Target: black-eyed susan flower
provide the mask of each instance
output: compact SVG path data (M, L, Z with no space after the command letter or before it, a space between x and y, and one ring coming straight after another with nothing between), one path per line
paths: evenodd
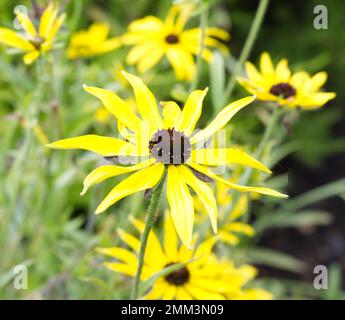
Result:
M300 107L306 109L313 109L321 107L330 100L334 99L336 94L332 92L324 92L320 91L327 79L327 72L317 72L314 76L310 76L307 72L303 71L297 72L293 74L288 67L288 61L285 59L280 60L276 66L273 65L270 55L266 52L261 54L260 63L260 72L251 62L246 62L245 67L248 78L239 77L237 81L249 92L257 95L258 99L265 101L272 101L277 103L282 106L293 107Z
M77 32L72 35L70 43L67 52L68 57L71 59L90 57L112 51L120 47L121 45L121 41L119 37L108 38L110 28L108 23L93 23L88 29Z
M141 74L155 66L165 55L175 72L177 79L191 81L195 72L195 64L193 56L198 54L200 50L201 28L195 28L184 30L187 22L190 17L194 6L185 4L172 6L164 22L156 17L150 16L137 20L131 23L128 28L128 32L123 35L123 43L127 45L134 46L127 56L127 63L131 65L137 65L138 70ZM210 62L212 58L212 52L209 48L217 48L228 54L228 49L221 41L228 41L230 36L227 32L221 29L213 27L210 27L205 30L204 46L202 56L206 61Z
M195 133L194 130L202 111L202 104L208 89L193 91L188 98L182 110L174 101L164 102L162 116L159 110L154 95L139 78L131 74L122 72L133 88L139 115L130 110L122 99L113 92L100 88L84 86L85 90L101 100L108 111L117 118L120 134L124 139L91 135L86 135L62 140L49 144L48 147L59 149L82 149L91 151L107 157L129 158L136 158L136 164L127 166L111 165L101 166L90 173L84 180L83 194L92 186L108 178L136 171L113 188L96 209L96 214L99 214L125 197L137 192L155 187L167 171L167 196L173 221L177 231L184 244L189 247L191 244L194 219L194 206L190 188L199 196L210 218L213 230L217 232L217 204L211 188L202 178L218 181L229 188L243 192L255 192L278 197L286 197L285 195L265 187L252 187L239 185L221 177L213 172L209 167L239 164L249 166L270 173L268 168L241 150L234 148L204 148L204 143L225 126L236 113L253 101L256 97L247 97L234 102L225 107L206 128Z
M38 26L37 28L35 24L27 15L19 11L16 12L16 17L24 32L20 33L7 28L0 28L0 42L6 45L20 50L25 52L23 59L25 64L31 64L41 55L51 50L52 48L55 36L59 30L65 18L65 14L58 15L59 8L52 3L46 7L41 16Z
M159 299L168 300L175 299L179 300L187 299L271 299L272 295L267 291L256 288L244 288L256 274L256 269L246 264L237 268L231 260L219 260L212 251L216 241L215 237L210 237L191 250L187 250L184 245L179 245L178 238L172 222L170 216L166 213L164 224L164 240L162 245L155 231L151 232L148 241L141 278L143 282L169 266L178 263L184 266L164 276L159 277L155 282L152 288L143 298L148 299ZM113 262L105 262L105 266L111 270L131 277L135 275L137 263L137 254L139 250L140 240L131 234L119 229L118 235L128 248L121 247L99 248L98 251L115 259ZM131 217L131 222L141 234L144 228L144 223Z

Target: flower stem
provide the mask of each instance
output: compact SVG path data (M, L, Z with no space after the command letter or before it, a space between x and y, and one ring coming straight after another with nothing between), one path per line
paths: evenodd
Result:
M196 71L192 82L189 89L189 92L191 92L197 88L198 83L198 79L200 74L202 63L202 58L205 47L205 41L206 31L208 24L208 4L205 4L205 9L201 12L200 17L200 28L201 30L199 44L200 42L200 45L197 57L196 67Z
M138 257L138 261L137 270L135 275L131 297L134 300L138 298L140 279L143 267L144 261L145 251L147 244L149 235L152 228L155 222L156 214L157 214L158 206L164 183L165 175L164 175L153 191L152 194L149 206L146 217L146 221L144 229L141 238L140 247Z
M225 90L223 97L223 105L229 99L235 87L236 82L236 78L239 74L245 61L247 60L249 56L260 29L262 23L269 4L269 0L261 0L258 7L257 11L247 38L236 65L231 77Z

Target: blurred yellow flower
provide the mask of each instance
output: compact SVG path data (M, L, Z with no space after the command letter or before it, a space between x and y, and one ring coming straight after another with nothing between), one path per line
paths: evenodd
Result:
M307 72L302 71L292 74L288 66L288 61L285 59L280 60L275 68L273 64L270 56L266 51L261 55L260 62L260 72L251 62L246 62L245 67L248 78L239 77L237 81L249 92L257 95L258 99L265 101L270 101L277 102L280 106L295 107L300 107L306 109L313 109L321 107L330 100L334 99L336 95L334 92L324 92L320 91L327 79L327 72L317 72L314 76L310 76Z
M165 175L167 170L167 196L173 221L180 238L187 247L191 246L194 220L194 202L188 186L200 197L210 218L213 230L217 232L217 204L211 188L201 177L206 177L220 182L229 188L244 192L255 192L273 196L286 198L286 195L265 187L253 187L238 185L215 174L209 167L237 164L248 166L270 173L268 168L241 150L233 148L208 148L200 147L227 124L236 113L253 101L256 97L247 97L234 102L225 107L205 129L193 134L195 127L202 112L203 100L208 90L196 90L191 93L184 106L183 110L173 101L163 102L163 118L158 110L158 106L153 94L139 78L131 74L122 72L133 88L135 94L137 107L141 118L131 111L123 100L111 91L95 87L84 86L85 90L101 100L108 111L117 117L120 135L125 139L112 138L95 135L86 135L62 140L49 144L48 147L59 149L85 149L109 157L136 159L136 164L128 166L105 165L93 170L84 180L83 194L92 186L108 178L137 171L114 187L96 209L96 214L99 214L125 197L137 192L155 187Z
M0 28L0 42L6 45L20 50L25 52L23 59L25 64L31 64L41 55L51 50L56 33L58 32L65 18L65 14L58 16L59 8L52 3L46 7L42 15L37 29L34 23L27 15L19 11L15 12L17 20L23 29L24 33L18 33L10 29L4 28Z
M229 207L233 200L233 195L225 185L216 181L215 186L216 192L215 190L216 199L218 206L218 210L220 219L224 220L223 224L219 228L217 237L221 240L231 245L237 245L240 239L238 235L254 236L255 231L251 225L238 221L246 212L248 208L248 197L244 194L240 196L234 208L233 207L229 213ZM206 214L205 210L201 202L197 197L194 201L196 212L200 214L198 214L196 219L198 223L204 222Z
M194 6L190 5L174 5L171 8L164 22L156 17L150 16L137 20L131 23L128 28L128 32L123 35L123 44L134 46L130 51L127 57L127 63L131 65L136 64L139 72L143 73L157 64L161 59L165 55L172 66L175 72L177 79L190 81L193 77L195 73L195 64L193 56L198 54L200 50L201 28L195 28L184 30L185 26L193 11ZM212 53L210 48L217 48L222 50L223 52L228 53L228 48L219 40L228 41L230 37L226 31L218 28L210 27L205 30L203 57L206 61L210 63L212 59Z
M256 288L244 289L243 287L248 285L249 281L255 277L256 269L246 264L237 268L231 260L219 260L212 250L216 241L214 237L208 238L192 250L186 250L185 246L179 245L177 234L174 228L170 215L166 214L164 222L164 240L162 245L155 232L151 232L148 241L141 279L146 280L171 265L178 263L184 266L164 276L159 277L155 282L152 288L143 298L148 299L178 300L189 299L197 300L204 299L210 300L215 299L271 299L272 295L265 290ZM121 239L130 249L126 249L122 247L98 248L97 251L116 259L116 262L106 262L105 266L111 270L131 277L135 276L137 265L137 254L139 250L140 240L132 235L120 229L117 233ZM144 228L144 223L131 217L131 222L141 234Z
M80 58L89 57L109 52L114 50L121 46L121 42L120 38L116 37L108 39L109 32L110 28L107 23L93 23L87 30L83 30L73 34L70 43L69 47L67 51L68 58L73 59Z

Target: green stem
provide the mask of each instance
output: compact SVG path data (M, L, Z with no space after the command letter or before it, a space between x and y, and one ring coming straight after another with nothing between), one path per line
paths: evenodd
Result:
M261 0L258 7L257 11L247 38L241 53L231 77L225 90L222 103L225 104L231 96L236 84L236 78L239 74L245 61L247 60L253 47L254 43L256 39L262 23L269 4L269 0Z
M266 127L263 137L255 154L254 158L260 161L262 157L264 152L267 145L270 140L275 128L282 111L280 110L278 106L275 107L273 113L271 116L270 121ZM250 180L253 170L253 168L249 167L247 167L238 183L241 185L247 185ZM235 208L240 197L240 192L234 192L234 197L231 206L231 208ZM223 220L222 218L221 224L223 224L226 220L228 215L224 215ZM246 215L244 215L244 218L247 218Z
M205 41L206 31L208 24L208 6L206 3L205 8L201 13L200 16L200 27L201 31L200 38L200 45L197 57L196 67L196 71L192 82L190 86L189 92L191 92L197 88L198 82L198 78L199 78L202 65L202 58L205 47Z
M134 280L132 293L131 297L133 300L138 298L140 279L143 267L144 261L145 251L147 244L149 235L152 228L155 222L158 206L163 187L165 178L165 174L161 180L158 184L154 189L151 198L149 207L147 213L145 226L141 238L140 249L139 249L137 269Z

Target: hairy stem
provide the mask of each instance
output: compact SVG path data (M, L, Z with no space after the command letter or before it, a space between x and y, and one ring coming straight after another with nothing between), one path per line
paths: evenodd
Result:
M138 257L138 262L136 274L134 280L132 293L131 297L133 300L138 298L139 289L140 283L140 279L143 267L144 261L145 251L147 244L149 235L152 228L154 224L158 208L158 206L163 187L165 178L164 175L161 180L154 189L151 198L149 207L147 212L146 219L145 227L141 236L140 247Z

